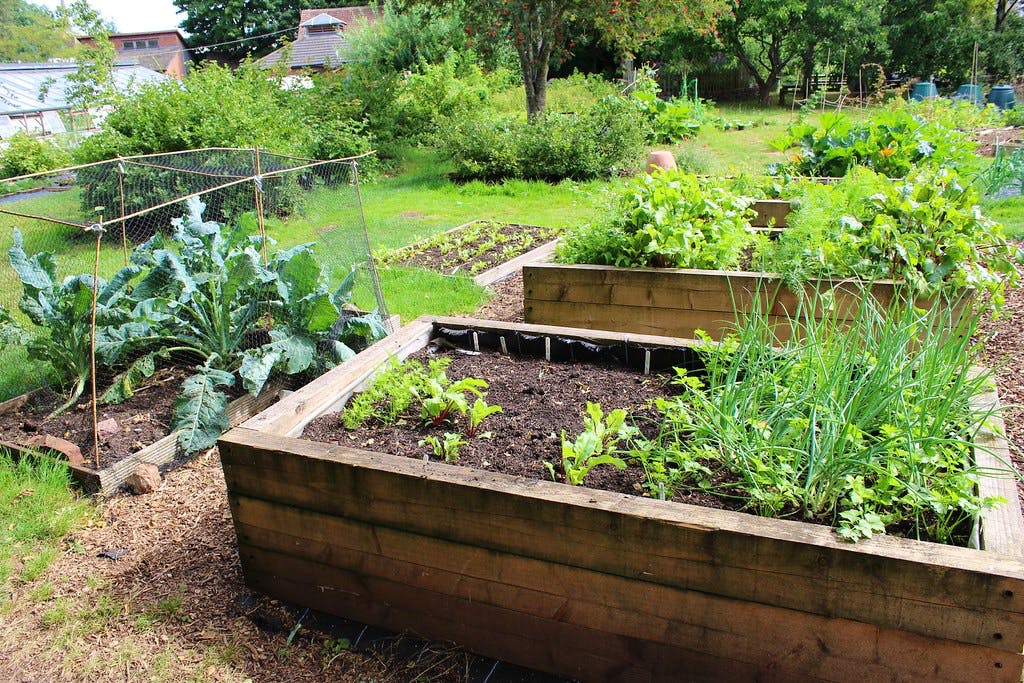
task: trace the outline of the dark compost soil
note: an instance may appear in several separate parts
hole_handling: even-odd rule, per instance
[[[100,468],[105,468],[170,434],[174,400],[186,375],[184,369],[160,369],[140,387],[132,397],[120,404],[98,406],[98,421],[113,419],[119,427],[118,431],[100,439]],[[62,438],[79,446],[88,467],[95,467],[92,410],[88,390],[76,404],[59,415],[50,417],[51,412],[65,401],[65,397],[48,389],[42,389],[33,394],[29,401],[16,411],[0,416],[0,440],[23,446],[29,438],[45,434]]]
[[[486,402],[503,407],[503,411],[487,418],[480,429],[493,433],[490,438],[471,438],[459,451],[458,464],[534,479],[551,479],[545,461],[552,463],[560,481],[564,478],[561,469],[561,431],[571,440],[583,430],[587,402],[599,403],[605,415],[620,407],[647,436],[655,436],[658,426],[656,413],[649,405],[651,400],[672,394],[665,375],[644,375],[622,367],[584,363],[554,363],[538,358],[483,352],[478,354],[451,350],[434,353],[425,350],[411,356],[421,360],[442,355],[451,359],[446,375],[454,381],[469,376],[487,380]],[[464,431],[464,421],[438,427],[424,426],[415,416],[391,426],[371,422],[351,432],[343,427],[338,413],[324,415],[307,425],[302,438],[409,457],[437,459],[429,445],[418,445],[426,436],[440,436],[446,431]],[[623,471],[609,465],[594,467],[586,477],[586,487],[645,496],[643,468],[632,463]],[[720,508],[728,507],[725,501],[697,490],[678,493],[673,500]]]

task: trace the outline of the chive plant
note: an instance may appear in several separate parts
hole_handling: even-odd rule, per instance
[[[972,315],[958,316],[954,307],[932,306],[926,311],[904,302],[883,307],[865,290],[853,321],[843,321],[829,295],[815,294],[803,298],[788,322],[781,322],[762,308],[740,317],[737,333],[716,343],[706,338],[699,348],[707,372],[696,376],[677,369],[678,396],[656,402],[662,418],[658,436],[635,443],[634,455],[645,465],[649,486],[669,489],[702,488],[728,498],[739,498],[743,508],[762,515],[811,519],[838,526],[840,535],[854,540],[893,530],[917,538],[948,542],[962,540],[980,511],[1001,501],[979,496],[976,485],[979,472],[973,461],[973,440],[993,411],[972,406],[970,399],[991,384],[991,372],[974,369],[980,348],[972,341],[976,321]],[[784,335],[778,326],[790,326]]]

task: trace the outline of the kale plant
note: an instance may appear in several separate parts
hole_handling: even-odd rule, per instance
[[[247,392],[258,395],[273,371],[292,375],[316,368],[323,359],[328,365],[351,357],[355,351],[345,342],[366,342],[384,336],[385,330],[375,315],[355,316],[344,309],[351,295],[354,272],[332,293],[308,243],[277,254],[267,266],[262,264],[260,238],[251,236],[251,226],[243,222],[234,230],[224,231],[218,223],[202,219],[204,204],[195,196],[188,201],[188,215],[173,221],[174,233],[170,240],[159,234],[137,248],[131,257],[136,266],[149,269],[131,294],[138,311],[148,319],[154,329],[152,354],[165,355],[171,351],[187,353],[200,360],[196,375],[186,382],[186,395],[176,403],[174,421],[181,445],[188,453],[211,446],[224,429],[226,397],[217,386],[234,386],[236,373]]]

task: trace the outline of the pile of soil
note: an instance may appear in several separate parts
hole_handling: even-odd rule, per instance
[[[105,468],[157,441],[170,433],[174,401],[187,374],[182,368],[160,369],[136,389],[136,393],[122,404],[98,405],[98,421],[113,419],[119,428],[116,432],[106,436],[100,441],[99,466]],[[0,415],[0,441],[21,445],[33,437],[47,435],[59,437],[79,446],[86,464],[95,468],[92,407],[88,393],[74,405],[58,415],[51,416],[52,412],[67,399],[50,389],[45,388],[33,393],[27,402],[14,411]]]
[[[479,254],[475,253],[482,244],[492,238],[487,236],[465,241],[460,235],[469,227],[449,233],[445,246],[447,250],[444,254],[440,246],[430,246],[428,241],[411,245],[403,249],[387,264],[423,268],[447,274],[465,273],[477,274],[528,252],[557,237],[561,229],[519,224],[502,224],[494,245]],[[473,256],[463,259],[457,254],[461,250]],[[518,248],[506,250],[512,244],[519,245]]]

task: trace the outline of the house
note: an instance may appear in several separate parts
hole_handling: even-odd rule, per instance
[[[287,56],[287,65],[291,70],[308,69],[321,70],[346,61],[344,51],[348,44],[346,34],[364,24],[374,24],[380,16],[379,9],[373,6],[357,6],[353,7],[312,9],[301,10],[299,27],[294,42],[267,55],[258,61],[261,66],[267,68],[278,65]]]
[[[70,109],[65,99],[66,81],[67,76],[77,71],[78,65],[73,62],[58,63],[0,63],[0,139],[7,138],[19,131],[36,134],[45,134],[66,132]],[[160,73],[132,62],[116,62],[114,66],[114,84],[119,91],[126,92],[141,84],[167,78]]]
[[[191,60],[184,35],[176,29],[163,31],[131,33],[116,33],[108,36],[122,61],[133,61],[140,65],[175,78],[182,79],[186,74]],[[78,40],[84,44],[94,44],[92,37],[83,37]]]

